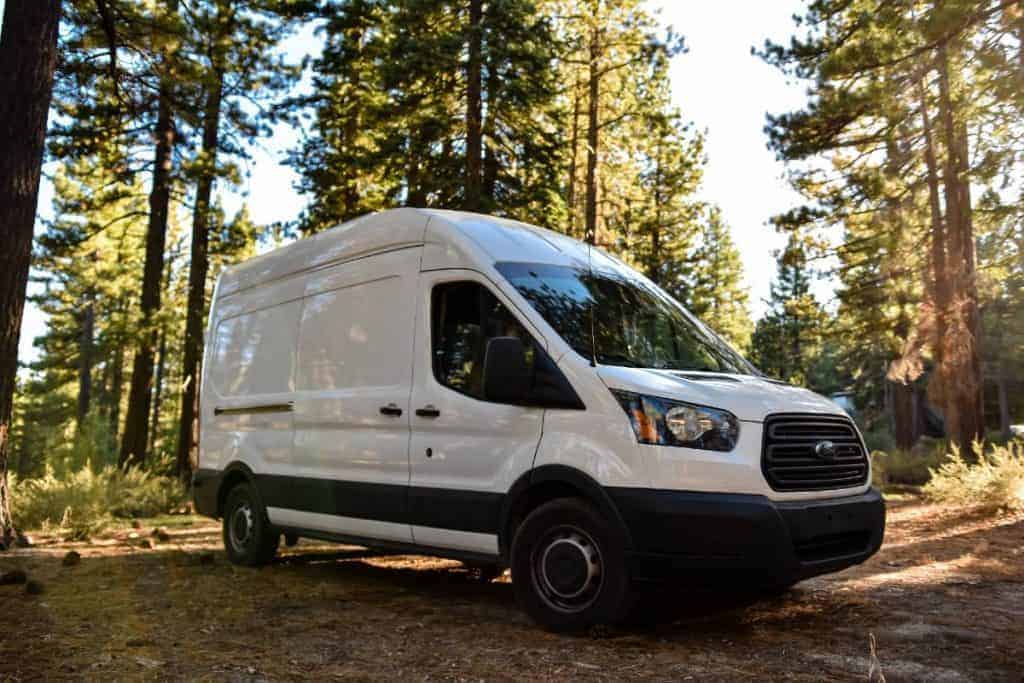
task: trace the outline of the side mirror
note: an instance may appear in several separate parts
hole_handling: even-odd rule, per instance
[[[487,400],[504,403],[521,403],[527,398],[531,385],[530,371],[527,365],[522,340],[517,337],[507,336],[490,338],[487,343],[484,356],[483,393]]]

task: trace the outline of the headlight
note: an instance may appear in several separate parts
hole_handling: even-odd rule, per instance
[[[617,390],[611,390],[628,416],[639,442],[645,444],[667,445],[717,451],[732,451],[739,439],[739,422],[735,416],[724,410]]]

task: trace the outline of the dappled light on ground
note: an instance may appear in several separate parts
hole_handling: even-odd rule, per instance
[[[633,619],[623,627],[598,629],[578,637],[555,636],[535,628],[516,607],[507,575],[486,584],[455,561],[375,553],[359,548],[302,541],[296,548],[285,548],[273,566],[252,570],[228,565],[221,548],[219,525],[197,517],[168,517],[110,529],[89,542],[66,542],[56,533],[32,533],[35,546],[0,555],[0,572],[19,568],[43,586],[42,595],[27,595],[21,585],[0,586],[7,627],[0,642],[0,677],[137,678],[272,680],[347,678],[539,679],[635,677],[665,679],[863,678],[870,667],[869,634],[876,636],[878,664],[890,680],[964,680],[1014,677],[1024,652],[1024,556],[1024,520],[903,502],[892,507],[887,545],[864,566],[802,583],[781,596],[766,598],[737,587],[714,589],[687,583],[645,591]],[[81,558],[66,565],[65,558],[73,549]]]

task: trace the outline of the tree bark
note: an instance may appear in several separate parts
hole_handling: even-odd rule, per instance
[[[201,358],[203,354],[203,320],[205,312],[206,282],[209,264],[208,254],[210,205],[216,172],[216,160],[219,143],[219,126],[223,87],[223,72],[215,68],[215,78],[205,104],[202,149],[204,163],[198,185],[193,220],[182,372],[182,392],[176,458],[176,472],[181,479],[187,481],[197,460],[195,451],[198,441],[198,427],[197,423]]]
[[[81,430],[90,408],[92,389],[92,375],[94,332],[95,312],[93,296],[89,293],[86,297],[83,308],[79,344],[79,385],[77,407],[77,428]]]
[[[598,191],[597,170],[599,146],[599,107],[600,85],[599,60],[601,52],[599,27],[595,25],[592,30],[589,48],[588,81],[588,119],[585,200],[585,223],[586,241],[591,244],[596,244],[597,216],[597,197]]]
[[[57,57],[57,37],[61,11],[61,0],[6,0],[0,37],[0,188],[0,233],[3,243],[0,253],[0,549],[9,548],[16,535],[11,514],[7,475],[8,471],[9,438],[18,361],[18,348],[28,277],[47,121]]]
[[[573,107],[568,175],[567,194],[568,224],[568,235],[576,237],[576,184],[578,149],[579,122],[580,112],[580,84],[576,83],[573,89]]]
[[[660,138],[656,146],[655,162],[654,200],[655,210],[655,220],[651,230],[651,252],[647,276],[656,284],[661,284],[660,252],[661,248],[662,202],[661,192],[662,184],[662,142]]]
[[[481,85],[482,71],[481,65],[482,39],[482,0],[469,0],[468,62],[467,67],[467,126],[466,149],[466,172],[464,209],[471,211],[479,211],[481,203],[482,160],[482,114]]]
[[[949,73],[948,47],[941,45],[938,52],[939,107],[945,150],[944,192],[946,201],[946,225],[948,242],[947,261],[951,291],[950,325],[943,340],[946,344],[942,359],[949,365],[947,386],[951,395],[947,403],[947,433],[965,453],[969,453],[972,441],[982,435],[980,359],[978,353],[978,315],[976,286],[974,280],[974,246],[966,152],[966,135],[956,123]]]
[[[498,151],[500,147],[496,122],[499,103],[500,78],[498,65],[492,60],[487,70],[487,75],[485,86],[487,105],[487,111],[483,124],[483,147],[484,151],[483,168],[482,203],[480,211],[492,211],[498,202],[496,197],[499,168],[499,162]]]
[[[158,436],[159,426],[163,397],[163,392],[166,362],[166,331],[162,325],[159,334],[159,344],[154,384],[152,421],[150,425],[148,437],[148,451],[154,453]]]
[[[914,399],[915,389],[913,384],[889,381],[892,399],[893,421],[893,430],[897,449],[908,451],[912,448],[918,437],[916,428]]]
[[[141,297],[142,325],[139,344],[133,363],[128,407],[118,463],[123,467],[144,462],[147,454],[154,361],[159,333],[153,317],[160,309],[166,235],[170,200],[172,157],[175,135],[172,106],[173,75],[167,72],[165,59],[164,71],[161,75],[159,90],[158,114],[155,135],[156,141],[151,192],[149,198],[149,216]]]

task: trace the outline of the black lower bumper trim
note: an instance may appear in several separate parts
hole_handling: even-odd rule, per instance
[[[878,550],[883,540],[885,521],[884,501],[876,488],[856,496],[802,501],[774,502],[761,495],[686,492],[627,488],[608,488],[609,493],[621,512],[632,537],[631,571],[636,579],[658,579],[694,570],[755,572],[765,583],[785,583],[840,570],[864,561]]]

